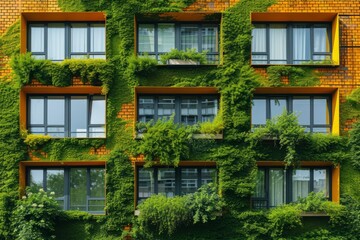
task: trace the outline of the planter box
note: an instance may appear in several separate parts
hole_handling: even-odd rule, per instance
[[[173,59],[169,59],[168,61],[167,59],[167,65],[199,65],[201,64],[197,61],[192,60],[188,59],[190,60]]]

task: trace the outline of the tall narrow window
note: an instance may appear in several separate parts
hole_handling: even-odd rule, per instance
[[[270,27],[269,47],[269,53],[270,63],[275,64],[286,64],[287,62],[287,34],[286,25],[284,24],[271,24]]]
[[[158,170],[158,192],[159,194],[163,194],[168,197],[172,197],[175,196],[175,169],[169,168],[162,168]]]
[[[199,44],[198,43],[198,32],[199,30],[197,26],[193,26],[190,25],[186,26],[182,26],[180,29],[180,42],[181,50],[194,49],[197,51],[198,51]]]
[[[286,171],[282,169],[270,169],[269,174],[269,206],[272,207],[278,206],[283,204],[286,203],[286,179],[285,174],[286,176]]]
[[[312,60],[311,59],[311,47],[310,40],[311,42],[310,35],[310,29],[309,27],[298,25],[300,26],[294,26],[293,31],[293,56],[294,64],[300,64],[304,62]]]
[[[158,24],[158,52],[161,53],[165,53],[170,51],[170,50],[175,48],[175,28],[174,24],[168,24],[162,23],[164,24]]]
[[[47,50],[48,56],[47,54],[47,59],[54,61],[61,61],[65,59],[65,28],[64,24],[60,23],[50,23],[52,24],[48,24],[48,27],[47,31],[48,33]]]

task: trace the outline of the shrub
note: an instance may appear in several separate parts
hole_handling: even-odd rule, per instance
[[[38,149],[45,145],[51,138],[52,137],[47,135],[33,134],[29,134],[28,136],[27,134],[25,141],[24,139],[24,143],[28,145],[31,149]]]
[[[195,224],[199,222],[204,223],[208,222],[210,220],[215,220],[217,216],[221,213],[224,204],[217,192],[217,188],[214,184],[210,183],[202,186],[198,191],[193,194],[190,194],[187,199],[187,206],[192,213],[193,217],[193,223]]]
[[[351,156],[351,160],[352,164],[355,168],[360,169],[360,122],[356,122],[353,126],[352,130],[350,132],[349,143],[351,147],[351,152],[350,150]]]
[[[269,239],[269,225],[267,216],[267,212],[263,211],[245,211],[240,214],[237,218],[238,219],[241,226],[242,232],[246,238],[247,239]]]
[[[56,218],[60,215],[59,207],[57,201],[53,197],[53,193],[48,194],[41,188],[38,193],[33,193],[29,192],[27,196],[23,196],[23,200],[19,200],[13,213],[12,225],[16,239],[23,240],[31,240],[36,239],[38,240],[55,238],[54,232],[55,228],[55,222]]]
[[[268,217],[270,225],[269,229],[271,233],[271,237],[276,238],[282,237],[283,236],[287,234],[285,233],[291,232],[291,230],[302,226],[301,217],[301,210],[298,205],[294,205],[288,204],[290,205],[285,205],[271,209],[269,214]]]
[[[154,195],[147,199],[138,206],[140,213],[137,220],[139,231],[152,236],[158,236],[165,235],[170,236],[180,227],[188,225],[192,221],[192,217],[190,209],[186,206],[187,198],[186,196],[180,197],[180,196],[169,198],[163,195]]]
[[[200,53],[195,50],[197,49],[188,49],[185,51],[180,50],[176,49],[171,49],[171,51],[167,53],[160,56],[161,62],[164,64],[166,64],[169,59],[170,59],[191,60],[199,62],[201,64],[206,64],[206,52],[204,51]]]
[[[133,73],[141,75],[145,75],[151,73],[155,71],[155,67],[156,67],[158,63],[156,59],[151,58],[147,55],[139,57],[137,56],[132,56],[129,60],[128,71],[132,72]]]
[[[222,119],[222,115],[220,113],[214,118],[213,122],[208,121],[200,123],[200,133],[207,134],[218,134],[222,132],[224,128],[224,124]]]

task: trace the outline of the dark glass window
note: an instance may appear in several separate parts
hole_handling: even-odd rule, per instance
[[[196,190],[204,184],[207,184],[216,181],[216,168],[206,167],[188,167],[168,168],[160,167],[146,168],[140,167],[137,174],[138,178],[137,180],[138,184],[137,191],[138,195],[138,202],[149,197],[153,194],[162,194],[168,197],[172,197],[176,195],[182,195],[196,192]]]
[[[311,96],[303,95],[281,95],[277,96],[263,95],[255,95],[252,101],[252,126],[257,127],[266,124],[266,120],[274,118],[278,116],[284,111],[292,112],[296,114],[300,125],[305,127],[306,131],[312,132],[327,133],[331,133],[331,97],[327,95],[309,95]]]
[[[310,61],[319,62],[326,60],[331,60],[331,50],[330,46],[331,42],[331,28],[329,24],[311,24],[293,23],[289,24],[279,23],[272,23],[270,24],[254,24],[254,28],[252,32],[252,64],[302,64]]]
[[[138,122],[147,122],[151,120],[168,119],[174,114],[175,116],[175,122],[191,125],[198,123],[198,122],[213,121],[218,111],[218,96],[214,95],[201,95],[197,96],[191,95],[173,95],[169,96],[157,95],[140,95],[138,98]]]
[[[252,203],[254,208],[265,208],[274,207],[299,200],[299,198],[306,198],[310,192],[322,192],[327,199],[331,199],[331,194],[330,189],[331,183],[330,172],[331,168],[318,167],[312,167],[296,169],[290,168],[286,170],[284,168],[260,167],[258,170],[255,191],[254,195],[252,197]]]
[[[28,168],[27,181],[27,185],[31,192],[37,192],[41,188],[48,192],[55,192],[55,198],[58,202],[60,207],[64,210],[76,210],[85,211],[93,213],[104,213],[105,203],[105,169],[103,168],[88,167],[56,168],[35,168]]]
[[[35,96],[32,95],[28,97],[28,128],[30,133],[49,135],[55,137],[94,138],[101,138],[105,137],[105,96],[54,96],[50,95],[46,96]]]
[[[90,58],[96,58],[105,59],[105,23],[29,23],[29,36],[28,49],[36,59],[48,59],[54,61],[61,61],[67,58],[79,58],[83,59]]]
[[[168,52],[172,49],[177,49],[181,50],[194,49],[199,52],[207,51],[207,60],[209,64],[217,64],[219,60],[219,36],[218,25],[208,24],[189,24],[167,23],[140,23],[138,26],[138,54],[140,55],[149,54],[149,56],[159,60],[160,59],[160,55]]]

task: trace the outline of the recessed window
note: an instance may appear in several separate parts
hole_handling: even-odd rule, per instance
[[[321,62],[325,60],[331,60],[331,28],[329,24],[321,24],[293,23],[289,24],[281,23],[273,23],[269,24],[254,24],[254,28],[252,32],[252,64],[302,64],[308,62]]]
[[[211,64],[217,64],[219,59],[219,38],[218,25],[208,24],[189,24],[167,23],[140,23],[138,26],[138,54],[141,55],[148,54],[152,57],[159,60],[160,59],[160,55],[168,52],[172,49],[177,49],[181,50],[194,49],[199,52],[206,51],[207,53],[207,61]]]
[[[214,95],[200,95],[196,96],[192,95],[138,95],[138,122],[147,122],[151,120],[168,119],[173,115],[175,115],[174,122],[190,125],[196,124],[197,122],[213,121],[218,111],[218,96]]]
[[[48,59],[54,61],[61,61],[70,58],[84,59],[89,58],[96,58],[105,59],[105,27],[104,23],[29,23],[29,36],[28,49],[36,59]]]
[[[302,95],[290,95],[292,96],[284,95],[275,96],[261,95],[255,95],[252,102],[252,126],[255,127],[265,125],[267,120],[272,119],[280,115],[284,111],[292,112],[296,114],[298,118],[299,124],[305,128],[307,132],[331,133],[331,97],[326,95],[316,95],[312,96]]]
[[[168,197],[172,197],[176,195],[183,195],[196,192],[198,188],[205,184],[211,183],[216,181],[216,168],[204,167],[188,167],[168,168],[162,167],[144,168],[140,167],[142,168],[138,168],[138,190],[137,188],[138,196],[138,202],[149,197],[154,194],[162,194]]]
[[[106,212],[104,211],[105,205],[105,169],[100,167],[92,167],[42,168],[34,168],[27,168],[27,186],[29,187],[29,191],[36,192],[41,188],[42,188],[49,193],[54,191],[55,195],[55,198],[62,210],[77,210],[102,214]]]
[[[68,95],[63,96],[51,95],[46,96],[40,95],[30,95],[28,98],[28,129],[30,133],[48,135],[61,138],[65,137],[82,138],[105,138],[105,117],[106,109],[104,96],[96,95],[91,96],[77,95],[70,96]]]
[[[301,198],[307,197],[310,192],[322,192],[324,196],[330,199],[331,197],[330,188],[331,184],[330,173],[330,168],[312,167],[297,169],[290,168],[286,169],[282,168],[262,167],[258,169],[255,192],[252,198],[253,207],[258,208],[265,208],[274,207],[299,200]]]

